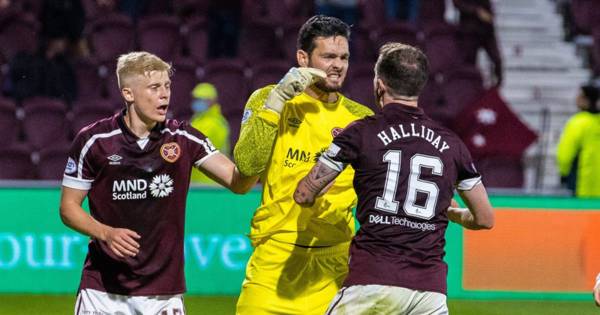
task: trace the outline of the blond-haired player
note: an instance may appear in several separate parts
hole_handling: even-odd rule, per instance
[[[192,166],[196,167],[224,186],[237,193],[245,193],[255,182],[257,178],[243,176],[229,159],[215,149],[208,138],[188,124],[166,118],[170,97],[172,67],[156,56],[146,52],[133,52],[119,57],[117,67],[118,82],[126,107],[121,113],[98,121],[82,129],[73,142],[64,174],[60,213],[63,222],[71,228],[91,237],[81,279],[75,310],[75,315],[94,314],[170,314],[185,315],[182,296],[185,291],[183,248],[185,205]],[[91,214],[86,213],[81,206],[87,196]]]
[[[245,278],[237,305],[237,314],[323,314],[331,298],[335,295],[347,273],[348,246],[356,228],[351,211],[357,200],[352,185],[353,170],[349,169],[343,172],[326,194],[308,211],[302,211],[292,198],[295,187],[301,178],[314,164],[336,134],[353,121],[373,113],[370,109],[351,100],[339,93],[348,69],[349,50],[348,46],[349,26],[338,19],[325,16],[311,17],[301,28],[298,37],[297,61],[299,66],[290,69],[277,85],[264,87],[254,92],[247,103],[243,117],[240,138],[234,150],[235,161],[242,173],[248,175],[260,175],[264,187],[260,206],[256,210],[251,224],[250,237],[255,249],[248,263]]]

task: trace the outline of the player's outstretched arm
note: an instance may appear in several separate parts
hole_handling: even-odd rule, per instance
[[[244,194],[250,190],[258,180],[258,176],[247,176],[243,175],[232,161],[227,157],[221,153],[216,153],[204,161],[198,168],[208,176],[223,186],[238,194]]]
[[[139,245],[137,241],[140,237],[137,233],[131,230],[122,228],[114,228],[97,221],[84,210],[81,206],[87,194],[87,190],[81,190],[63,186],[62,189],[60,207],[60,215],[63,223],[73,229],[81,233],[100,240],[106,242],[115,255],[122,258],[126,256],[136,256],[139,251]]]
[[[318,196],[328,189],[332,184],[334,180],[340,173],[340,171],[331,168],[319,160],[316,165],[311,170],[299,183],[294,193],[294,200],[302,206],[312,206],[314,203],[317,196]]]
[[[494,215],[492,207],[489,201],[487,193],[483,184],[479,183],[470,190],[459,190],[459,194],[469,209],[451,207],[448,210],[448,217],[451,221],[461,225],[466,228],[474,230],[485,229],[491,229],[494,224]]]
[[[593,292],[594,299],[596,306],[600,307],[600,273],[599,273],[596,278],[596,283],[594,287]]]

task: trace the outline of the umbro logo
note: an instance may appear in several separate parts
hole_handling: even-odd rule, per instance
[[[122,157],[116,154],[114,154],[106,158],[111,161],[108,163],[111,165],[120,165],[120,160],[122,160]]]

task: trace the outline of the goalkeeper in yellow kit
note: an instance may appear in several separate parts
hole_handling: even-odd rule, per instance
[[[255,249],[248,263],[245,278],[237,305],[237,314],[324,314],[330,300],[334,297],[347,273],[348,249],[355,227],[351,209],[356,205],[357,198],[352,186],[353,169],[345,170],[324,195],[320,197],[310,209],[302,208],[294,202],[293,193],[298,182],[312,167],[336,134],[354,120],[373,114],[370,109],[347,98],[339,93],[347,72],[349,55],[349,26],[336,18],[324,16],[313,16],[301,28],[298,36],[297,67],[291,68],[278,84],[259,89],[252,94],[245,108],[239,140],[234,149],[235,160],[241,172],[246,175],[260,175],[263,186],[261,205],[256,209],[251,225],[250,238]]]

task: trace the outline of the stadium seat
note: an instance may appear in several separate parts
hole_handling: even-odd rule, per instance
[[[240,35],[240,39],[238,43],[238,56],[249,63],[253,63],[261,60],[270,59],[280,59],[282,55],[280,48],[279,41],[276,32],[276,25],[269,23],[248,23],[243,26]]]
[[[376,33],[368,29],[357,28],[352,30],[350,44],[351,63],[374,62],[376,59],[378,51],[374,46],[372,38],[376,37]]]
[[[0,52],[7,60],[11,60],[18,52],[25,52],[31,54],[35,53],[37,48],[38,34],[40,27],[39,23],[33,15],[16,11],[12,11],[1,18],[0,25]]]
[[[77,98],[80,100],[86,100],[102,98],[106,92],[106,81],[100,76],[99,69],[99,65],[97,61],[91,58],[80,58],[75,61],[73,68],[74,69],[77,82]]]
[[[286,3],[286,1],[276,0],[265,0],[261,1],[251,0],[243,0],[242,5],[242,18],[244,22],[243,24],[249,24],[258,22],[262,22],[266,24],[279,25],[283,24],[286,21],[292,16]]]
[[[176,15],[185,18],[196,18],[200,17],[205,18],[208,13],[210,5],[211,0],[173,0],[173,8]]]
[[[231,112],[230,114],[224,115],[228,122],[230,127],[230,131],[229,142],[232,146],[233,149],[233,147],[237,141],[238,140],[241,127],[241,119],[243,114],[242,112],[236,113],[238,112]]]
[[[500,188],[522,188],[524,181],[524,171],[522,162],[519,158],[494,156],[496,157],[488,157],[479,159],[475,163],[477,170],[481,173],[484,185],[487,187]]]
[[[445,0],[429,0],[425,1],[419,1],[419,11],[418,24],[424,26],[434,23],[439,23],[444,22],[445,18],[446,5]]]
[[[248,85],[246,80],[244,64],[241,60],[233,59],[217,59],[210,61],[206,66],[203,81],[214,84],[218,92],[219,98],[219,103],[221,104],[224,116],[228,117],[232,114],[239,113],[241,116],[248,94]]]
[[[64,142],[68,142],[68,130],[66,114],[67,112],[67,106],[61,100],[44,97],[32,97],[24,100],[22,105],[24,109],[23,128],[26,141],[36,149],[43,148],[49,144],[56,145]]]
[[[176,17],[167,15],[154,15],[152,16],[144,17],[140,18],[137,28],[137,37],[140,49],[155,54],[167,62],[173,61],[175,57],[181,54],[182,41],[180,35],[180,28],[179,21]]]
[[[593,17],[592,13],[594,8],[594,4],[595,0],[571,0],[571,10],[573,17],[574,21],[578,31],[584,34],[588,34],[591,32],[593,23],[592,19]]]
[[[102,63],[107,63],[114,62],[119,55],[132,51],[134,47],[134,37],[135,31],[133,23],[127,15],[116,13],[112,13],[107,15],[99,17],[91,23],[89,25],[88,39],[93,52],[97,59]]]
[[[36,176],[36,168],[32,160],[31,155],[32,151],[31,147],[21,143],[17,143],[9,146],[0,146],[0,179],[34,179]]]
[[[191,92],[195,86],[200,82],[197,73],[197,68],[194,63],[183,60],[176,60],[173,65],[175,70],[174,74],[171,78],[172,82],[171,87],[171,95],[169,109],[170,114],[179,119],[190,117],[192,113],[191,108],[191,100],[192,102]]]
[[[208,55],[208,43],[209,41],[207,23],[206,19],[202,18],[198,18],[191,21],[183,26],[184,39],[184,51],[199,64],[206,62]]]
[[[39,159],[37,163],[37,175],[38,179],[47,180],[62,180],[67,161],[70,147],[67,143],[62,145],[54,146],[47,146],[39,151]]]
[[[419,97],[419,105],[429,117],[447,127],[451,126],[454,115],[447,107],[446,100],[442,88],[443,75],[439,74],[430,76]]]
[[[442,92],[444,96],[446,106],[439,110],[448,111],[444,114],[453,119],[468,105],[475,101],[484,94],[483,80],[480,71],[475,67],[464,67],[454,70],[445,75],[442,85]]]
[[[287,73],[291,66],[289,62],[281,60],[269,60],[261,62],[252,65],[251,71],[252,75],[250,82],[250,92],[252,92],[267,85],[274,84],[278,83],[281,78]]]
[[[421,46],[421,42],[418,36],[419,35],[416,28],[408,23],[398,22],[394,22],[386,23],[381,27],[375,40],[375,47],[380,47],[384,44],[388,42],[398,42],[418,47]]]
[[[445,73],[449,71],[453,68],[462,66],[462,56],[457,43],[457,31],[456,27],[445,23],[435,23],[427,26],[424,30],[425,40],[423,41],[424,51],[428,58],[429,64],[429,69],[430,73]]]
[[[0,134],[2,135],[0,138],[0,146],[5,146],[14,143],[18,140],[20,133],[20,122],[17,117],[16,106],[12,100],[4,98],[0,98]]]
[[[375,29],[379,28],[382,23],[386,21],[386,17],[384,0],[359,0],[359,27],[366,29]]]
[[[295,65],[297,62],[296,51],[297,53],[297,38],[298,34],[301,24],[294,21],[289,21],[283,25],[283,30],[282,35],[280,40],[280,44],[283,50],[283,59]]]
[[[378,112],[380,110],[376,104],[374,104],[373,79],[374,74],[373,72],[374,68],[372,63],[366,62],[368,63],[354,64],[350,67],[343,87],[346,96],[353,100],[371,108],[374,112]]]
[[[76,135],[82,128],[100,119],[109,117],[120,111],[111,100],[96,99],[94,100],[80,100],[73,104],[72,115],[70,126],[71,135]]]
[[[105,5],[100,5],[98,0],[81,0],[86,16],[86,20],[90,21],[94,20],[100,16],[109,14],[115,12],[117,8],[115,4],[109,5],[110,2],[105,2]]]

